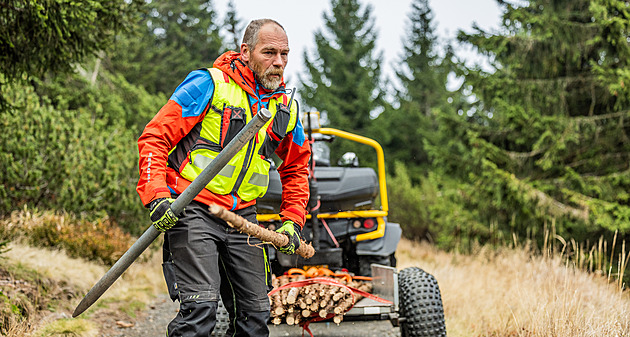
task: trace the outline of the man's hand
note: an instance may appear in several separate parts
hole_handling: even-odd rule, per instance
[[[179,219],[174,213],[171,208],[171,204],[175,201],[171,198],[161,198],[153,201],[150,205],[150,217],[153,225],[159,232],[164,232],[173,227]]]
[[[292,221],[288,220],[283,223],[284,224],[280,228],[275,231],[279,233],[283,233],[289,237],[289,243],[283,247],[279,247],[278,250],[284,254],[293,255],[300,245],[301,227],[297,224]]]

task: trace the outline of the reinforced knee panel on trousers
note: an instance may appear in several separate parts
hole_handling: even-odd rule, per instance
[[[215,301],[189,301],[180,303],[180,309],[176,317],[168,324],[168,337],[185,337],[210,336],[216,324],[216,319],[215,319],[218,303]]]
[[[269,336],[269,329],[267,325],[270,315],[270,311],[263,311],[261,312],[242,312],[237,314],[235,322],[230,323],[226,336],[244,337],[247,336]]]

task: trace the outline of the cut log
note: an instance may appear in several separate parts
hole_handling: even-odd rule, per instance
[[[286,300],[287,304],[292,305],[296,303],[297,297],[300,291],[301,290],[297,287],[291,287],[287,294],[287,298]]]
[[[287,315],[286,319],[286,323],[289,325],[294,325],[299,324],[300,321],[299,318],[301,315],[301,314],[299,315],[296,313],[288,315]]]
[[[334,313],[336,314],[340,314],[344,313],[354,304],[353,299],[351,296],[349,296],[338,302],[336,307],[334,309]]]
[[[259,239],[264,242],[269,242],[273,244],[277,247],[282,247],[288,244],[289,240],[288,236],[259,226],[234,213],[227,210],[220,206],[212,203],[209,207],[209,211],[213,214],[225,221],[231,226],[242,232]],[[296,251],[297,254],[307,259],[313,256],[315,252],[311,245],[302,240],[300,245]]]
[[[279,305],[274,306],[271,312],[272,316],[275,317],[280,317],[285,314],[285,311],[284,306],[282,306],[281,304]]]

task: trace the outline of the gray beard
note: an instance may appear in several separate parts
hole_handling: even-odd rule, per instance
[[[257,71],[256,66],[254,65],[249,65],[250,68],[254,74],[258,82],[265,88],[272,91],[278,89],[282,81],[282,74],[276,81],[269,76],[272,72],[272,68],[270,68],[265,71]]]
[[[278,89],[282,81],[281,77],[277,80],[269,78],[265,76],[261,76],[257,75],[257,77],[259,81],[265,88],[270,90],[274,90]]]

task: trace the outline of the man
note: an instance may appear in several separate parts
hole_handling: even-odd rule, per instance
[[[283,72],[288,60],[288,39],[283,27],[272,19],[253,20],[245,30],[240,52],[226,52],[213,63],[213,68],[193,71],[177,88],[169,100],[146,127],[138,141],[140,178],[137,189],[142,201],[149,209],[154,226],[165,233],[163,250],[164,256],[163,270],[171,298],[180,300],[180,311],[168,326],[168,336],[209,336],[215,325],[217,302],[221,297],[230,315],[229,335],[244,336],[268,336],[269,302],[266,294],[270,289],[268,260],[258,240],[232,230],[225,222],[209,214],[207,205],[215,203],[256,223],[256,199],[266,193],[271,157],[275,152],[283,162],[278,169],[283,185],[281,212],[282,227],[277,230],[290,236],[290,243],[278,250],[291,255],[298,247],[309,195],[307,176],[310,149],[298,117],[297,104],[289,101],[284,87]],[[274,117],[220,172],[178,217],[170,210],[171,199],[182,192],[262,107],[268,108]]]

